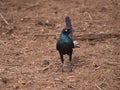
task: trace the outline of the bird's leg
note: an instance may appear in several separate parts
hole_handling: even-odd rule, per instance
[[[72,58],[72,54],[70,54],[69,57],[70,63],[69,61],[70,68],[70,72],[72,72],[72,64],[71,60]]]
[[[63,56],[64,55],[60,54],[62,64],[61,67],[62,70],[60,71],[64,72],[63,66],[64,68],[64,61]]]
[[[62,68],[61,71],[64,72],[63,66],[64,68],[63,62],[61,68]]]

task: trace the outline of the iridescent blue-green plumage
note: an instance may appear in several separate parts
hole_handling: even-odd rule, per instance
[[[69,35],[72,31],[70,29],[64,28],[66,29],[63,29],[60,35],[60,37],[57,42],[56,47],[59,52],[61,58],[62,66],[62,70],[63,72],[63,68],[64,60],[63,55],[67,54],[68,56],[69,54],[70,65],[71,63],[72,53],[74,46],[73,41]],[[69,70],[72,71],[72,68]]]
[[[63,55],[67,54],[69,56],[70,66],[71,66],[70,71],[72,71],[72,63],[71,63],[73,48],[74,48],[74,44],[72,38],[72,32],[73,32],[72,28],[71,21],[70,17],[66,16],[68,17],[65,17],[66,28],[63,29],[58,40],[57,41],[56,48],[58,51],[59,52],[62,64],[62,70],[63,72],[63,68],[64,60]]]
[[[69,33],[65,32],[67,33],[63,32],[65,30],[63,30],[60,35],[60,37],[58,41],[57,42],[57,50],[60,51],[64,56],[64,54],[68,54],[69,55],[72,51],[72,49],[74,46],[72,39],[69,37]],[[67,29],[66,28],[66,30],[67,30]]]

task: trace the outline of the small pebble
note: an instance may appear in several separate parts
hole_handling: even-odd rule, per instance
[[[44,66],[48,66],[49,65],[49,61],[48,60],[44,60],[43,63]]]

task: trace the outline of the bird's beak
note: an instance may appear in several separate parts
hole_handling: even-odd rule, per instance
[[[72,31],[72,29],[69,29],[69,33],[73,32]]]
[[[67,28],[67,29],[69,32],[70,34],[72,32],[72,28]]]

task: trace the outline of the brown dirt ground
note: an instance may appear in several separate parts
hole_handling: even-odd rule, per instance
[[[119,36],[104,38],[99,37],[99,39],[95,39],[91,40],[87,39],[82,40],[80,36],[90,34],[94,35],[105,34],[105,35],[112,34],[120,34],[120,0],[0,0],[0,12],[4,17],[8,21],[9,25],[6,24],[0,16],[0,90],[120,90],[120,40]],[[64,18],[67,14],[71,17],[74,30],[74,34],[75,38],[80,44],[80,48],[75,48],[74,51],[72,60],[73,66],[73,72],[69,72],[68,62],[68,58],[69,57],[65,56],[65,72],[61,74],[60,67],[61,64],[59,55],[56,49],[56,41],[58,37],[59,39],[59,34],[65,26]]]

